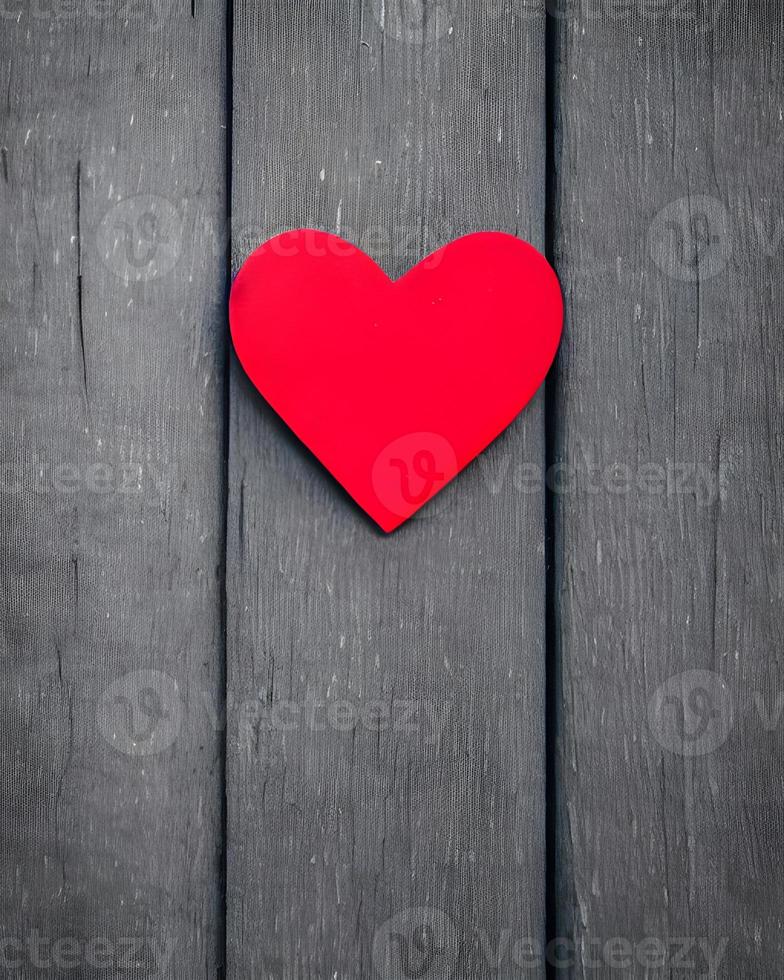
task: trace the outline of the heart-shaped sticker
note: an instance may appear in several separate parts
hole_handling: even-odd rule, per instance
[[[230,297],[230,328],[238,358],[257,390],[354,499],[386,532],[392,531],[424,505],[511,423],[539,388],[555,356],[562,330],[563,306],[558,280],[545,258],[529,244],[505,233],[483,232],[464,236],[441,248],[394,282],[362,251],[337,236],[314,230],[299,230],[281,234],[262,245],[245,262],[235,280]]]

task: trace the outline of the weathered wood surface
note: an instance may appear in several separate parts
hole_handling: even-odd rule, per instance
[[[468,976],[541,975],[546,896],[563,975],[697,975],[779,977],[784,960],[781,520],[784,92],[781,6],[771,1],[550,4],[553,153],[550,239],[568,303],[565,338],[549,392],[548,459],[541,397],[486,454],[413,521],[388,538],[374,528],[253,392],[235,362],[226,405],[226,155],[233,122],[233,267],[271,233],[305,224],[342,232],[396,276],[456,234],[494,226],[545,243],[545,25],[535,2],[234,2],[232,40],[221,0],[0,5],[0,242],[2,753],[0,965],[26,976],[216,976],[228,945],[228,977]],[[552,725],[550,892],[545,885],[545,503],[542,477],[550,462]],[[233,120],[227,117],[227,44],[234,41]],[[222,719],[224,656],[229,720],[225,782]]]
[[[542,485],[520,489],[519,466],[544,467],[543,402],[539,398],[493,447],[420,515],[389,538],[378,532],[263,404],[234,363],[230,404],[230,487],[227,535],[228,655],[228,923],[229,975],[247,977],[403,976],[404,965],[430,976],[483,976],[511,969],[509,935],[542,944],[544,929],[544,514]],[[286,228],[312,226],[340,232],[373,255],[393,277],[459,233],[491,227],[516,233],[544,246],[544,19],[515,5],[441,4],[356,3],[264,4],[239,0],[234,15],[233,251],[235,268],[262,239]],[[430,939],[443,949],[430,963],[426,954]]]
[[[782,251],[782,9],[779,4],[725,2],[716,16],[692,22],[653,4],[597,18],[594,4],[556,22],[555,253],[567,298],[567,320],[553,395],[555,460],[566,465],[555,501],[555,608],[558,679],[558,934],[575,940],[574,976],[604,975],[626,963],[624,975],[675,974],[738,977],[780,977],[784,954],[784,793],[781,731],[782,567],[782,332],[784,297]]]
[[[222,684],[221,571],[225,496],[222,464],[226,267],[219,240],[225,209],[224,9],[220,0],[199,0],[193,17],[190,3],[118,3],[110,4],[4,4],[0,32],[0,271],[2,406],[2,728],[3,774],[0,925],[4,968],[22,976],[215,976],[222,952],[221,837],[222,735],[214,720]]]

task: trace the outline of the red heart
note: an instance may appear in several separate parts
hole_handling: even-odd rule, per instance
[[[230,329],[238,358],[259,392],[364,510],[388,533],[418,510],[510,424],[535,393],[554,359],[562,329],[562,298],[557,278],[544,257],[527,243],[504,233],[483,232],[456,239],[393,282],[366,254],[340,238],[320,231],[298,230],[271,239],[253,253],[237,275],[230,297]]]

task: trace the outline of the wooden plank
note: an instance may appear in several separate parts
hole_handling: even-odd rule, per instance
[[[3,780],[1,861],[3,965],[25,976],[120,975],[134,964],[137,976],[214,977],[222,954],[222,898],[220,885],[222,735],[214,719],[222,687],[221,578],[225,492],[222,471],[226,264],[220,239],[226,212],[224,10],[219,0],[196,3],[4,4],[0,42],[0,201],[2,428],[2,722]]]
[[[783,626],[781,553],[783,264],[782,260],[782,11],[779,4],[728,1],[719,5],[690,5],[646,5],[596,18],[594,4],[557,21],[556,257],[569,304],[554,396],[558,414],[553,458],[564,465],[562,490],[554,495],[557,660],[560,666],[558,740],[558,934],[576,942],[574,976],[603,975],[613,964],[627,975],[779,976],[784,957],[782,863],[784,859],[781,709]]]
[[[513,944],[525,939],[541,947],[544,930],[544,686],[543,403],[538,399],[492,448],[419,516],[388,538],[376,530],[256,396],[235,362],[232,372],[227,560],[229,717],[227,777],[228,816],[227,937],[230,975],[234,977],[402,976],[404,967],[433,976],[482,976],[532,953]],[[340,232],[373,255],[393,277],[457,234],[488,228],[511,231],[543,246],[544,182],[544,18],[514,4],[487,6],[463,0],[433,5],[361,2],[262,4],[242,0],[234,5],[233,255],[236,268],[261,240],[286,228],[312,226]],[[540,471],[528,494],[518,473],[524,463]]]

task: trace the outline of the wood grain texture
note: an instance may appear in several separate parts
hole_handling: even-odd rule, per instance
[[[227,927],[230,975],[246,977],[399,977],[405,964],[430,976],[485,976],[511,966],[511,939],[542,943],[544,928],[544,691],[543,404],[539,398],[491,449],[413,520],[390,537],[379,533],[254,393],[235,362],[232,372],[227,562],[229,706]],[[241,0],[234,5],[233,249],[235,268],[263,239],[289,227],[313,226],[339,232],[365,249],[394,277],[458,234],[488,228],[510,231],[543,246],[544,186],[544,26],[542,13],[521,4],[350,2],[262,4]],[[540,469],[540,480],[526,492],[518,477],[522,463]],[[426,960],[426,928],[444,951]]]
[[[556,657],[560,666],[558,740],[558,933],[575,940],[574,976],[610,973],[604,942],[618,936],[626,975],[780,976],[784,953],[784,843],[781,718],[783,628],[781,552],[783,263],[782,258],[782,14],[780,4],[704,4],[698,21],[651,4],[597,18],[593,4],[557,21],[555,256],[567,297],[567,319],[553,399],[557,412],[554,448],[566,488],[555,494]],[[688,937],[687,957],[676,961],[676,937]]]
[[[219,0],[199,0],[193,17],[190,3],[65,4],[4,4],[0,37],[0,270],[2,406],[2,710],[3,792],[0,806],[3,964],[18,976],[215,977],[222,950],[220,859],[222,737],[215,717],[222,685],[221,569],[225,494],[222,473],[226,268],[220,229],[225,220],[224,11]]]

